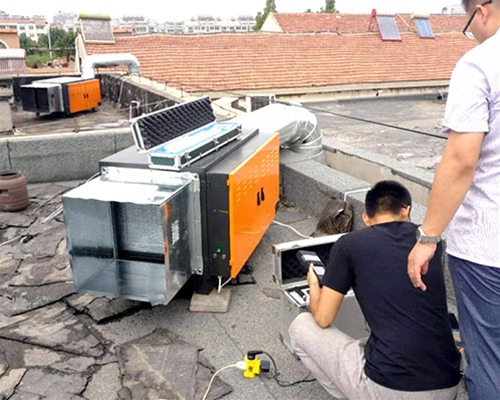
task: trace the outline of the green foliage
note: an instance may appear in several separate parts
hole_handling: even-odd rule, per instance
[[[63,38],[67,33],[64,29],[56,28],[50,28],[50,32],[51,42],[53,46],[58,40],[59,40]]]
[[[49,47],[48,35],[44,34],[40,34],[38,37],[38,42],[37,40],[36,46],[41,49],[48,49]]]
[[[25,33],[21,33],[19,36],[19,40],[20,46],[21,48],[25,49],[27,55],[33,54],[35,50],[33,50],[36,46],[36,42],[29,38]]]
[[[321,13],[336,13],[338,12],[335,7],[335,0],[325,0],[325,8],[321,7],[320,12]]]
[[[254,31],[259,31],[264,23],[269,13],[273,12],[277,12],[275,0],[266,0],[266,5],[263,11],[264,12],[258,12],[257,16],[256,17],[256,23],[253,28]]]
[[[57,54],[60,57],[65,57],[68,61],[70,56],[75,54],[75,41],[77,34],[70,32],[65,32],[65,35],[61,37],[56,40],[53,46],[56,48]]]
[[[75,54],[74,42],[77,35],[77,33],[67,32],[62,29],[55,28],[50,30],[51,39],[49,47],[48,35],[44,34],[39,35],[37,43],[35,42],[24,33],[19,36],[20,43],[20,47],[25,49],[27,55],[26,64],[28,67],[35,68],[40,67],[50,61],[50,51],[52,51],[52,59],[59,57],[65,57],[68,61],[70,56]]]
[[[26,66],[30,68],[40,68],[47,64],[48,61],[50,61],[50,57],[48,53],[44,53],[40,54],[35,54],[27,55],[26,60]]]

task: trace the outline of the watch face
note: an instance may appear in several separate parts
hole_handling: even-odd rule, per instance
[[[418,227],[417,231],[416,232],[416,237],[417,241],[420,241],[422,237],[422,234],[421,227]]]
[[[440,242],[442,237],[438,236],[426,236],[421,226],[417,229],[416,237],[418,241],[422,243],[427,243],[436,244]]]

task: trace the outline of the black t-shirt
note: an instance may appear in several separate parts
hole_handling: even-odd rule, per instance
[[[428,273],[423,277],[427,291],[414,288],[407,274],[407,258],[415,243],[416,226],[408,222],[390,222],[369,227],[342,237],[333,246],[322,281],[323,285],[344,294],[352,287],[371,331],[365,350],[365,373],[373,381],[387,388],[404,391],[422,391],[443,389],[457,385],[461,377],[459,369],[460,356],[455,346],[449,323],[441,258],[441,245],[430,264]]]

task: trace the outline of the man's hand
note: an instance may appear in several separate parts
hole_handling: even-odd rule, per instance
[[[316,286],[319,288],[319,281],[316,274],[315,273],[313,268],[313,264],[311,263],[308,270],[307,279],[308,284],[310,288]]]
[[[427,244],[417,242],[409,255],[408,260],[407,272],[415,288],[419,288],[423,291],[428,290],[425,284],[422,280],[422,276],[428,272],[429,264],[430,261],[434,256],[437,246],[436,244]]]

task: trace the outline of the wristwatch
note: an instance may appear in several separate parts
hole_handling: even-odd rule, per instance
[[[441,240],[441,236],[430,236],[426,235],[422,227],[423,226],[419,226],[416,232],[416,240],[421,243],[434,244],[438,244]]]

